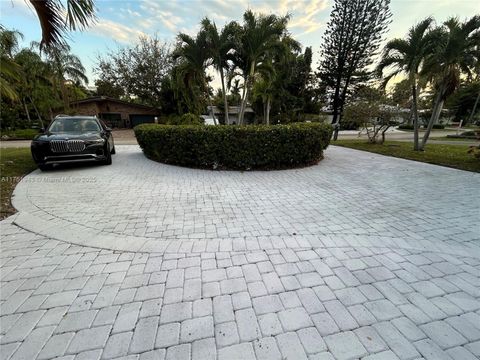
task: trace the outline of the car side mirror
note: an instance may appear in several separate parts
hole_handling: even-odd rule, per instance
[[[45,127],[44,129],[43,127],[39,129],[39,133],[45,133]]]
[[[112,128],[108,127],[106,127],[105,130],[107,132],[111,132],[112,130]]]

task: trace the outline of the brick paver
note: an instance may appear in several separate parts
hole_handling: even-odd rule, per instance
[[[30,174],[16,189],[14,203],[20,212],[1,223],[0,353],[2,359],[225,359],[378,359],[457,358],[474,359],[480,355],[480,277],[479,202],[480,177],[476,174],[331,147],[320,165],[311,168],[274,172],[213,172],[168,166],[146,160],[136,147],[120,147],[111,167],[85,167]],[[77,179],[95,177],[95,183]]]

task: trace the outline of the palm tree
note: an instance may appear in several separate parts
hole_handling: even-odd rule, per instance
[[[273,98],[276,94],[278,89],[275,88],[275,84],[277,75],[275,67],[270,62],[268,63],[265,62],[262,67],[264,68],[258,70],[259,74],[260,74],[259,78],[255,83],[252,89],[252,94],[253,100],[260,98],[262,102],[263,108],[263,117],[265,124],[270,125],[270,114],[271,106]]]
[[[424,66],[424,73],[429,77],[436,92],[431,116],[420,147],[423,150],[429,137],[433,125],[437,122],[443,108],[444,102],[459,86],[461,75],[472,77],[480,59],[480,15],[476,15],[462,23],[458,19],[454,17],[447,20],[441,30],[441,35],[437,45],[436,51],[426,58]]]
[[[18,94],[13,83],[19,81],[21,74],[21,68],[14,60],[14,55],[18,48],[19,38],[23,38],[23,34],[15,30],[8,30],[0,25],[0,64],[1,62],[0,71],[0,92],[1,96],[11,100],[18,100]]]
[[[63,38],[63,33],[68,30],[83,30],[91,23],[95,21],[95,9],[94,0],[66,0],[66,7],[63,1],[59,0],[29,0],[36,12],[42,29],[42,34],[41,47],[57,46],[64,43]]]
[[[253,95],[262,99],[264,115],[264,121],[268,126],[270,123],[270,112],[272,105],[273,98],[280,96],[285,90],[285,83],[287,75],[292,71],[291,66],[297,55],[301,50],[301,44],[288,35],[284,35],[272,49],[266,54],[265,59],[262,63],[258,65],[257,70],[259,75],[253,88]]]
[[[15,60],[22,68],[22,75],[18,82],[18,87],[26,113],[28,119],[30,119],[29,111],[27,105],[27,101],[32,105],[39,121],[43,126],[43,122],[41,112],[46,113],[48,109],[52,115],[52,107],[56,105],[55,98],[55,90],[52,86],[52,73],[49,65],[43,61],[40,55],[31,49],[25,48],[18,52],[15,56]],[[44,108],[39,110],[40,107]]]
[[[236,59],[242,70],[245,84],[243,90],[242,99],[239,117],[239,123],[243,125],[244,115],[248,95],[254,83],[257,71],[257,67],[264,61],[267,54],[278,45],[278,41],[283,34],[285,34],[289,16],[279,17],[275,15],[255,15],[251,10],[247,10],[243,17],[244,22],[236,49]]]
[[[214,67],[219,72],[225,109],[225,123],[230,125],[229,116],[229,111],[226,88],[225,85],[225,79],[224,70],[228,71],[229,67],[228,61],[231,57],[230,54],[235,45],[235,37],[238,36],[239,30],[239,24],[233,21],[226,25],[219,33],[215,23],[210,21],[210,19],[206,18],[201,21],[202,30],[207,36],[207,45],[210,49]]]
[[[193,89],[198,86],[205,95],[210,106],[211,114],[216,124],[216,119],[214,115],[210,94],[210,90],[208,84],[208,79],[206,75],[206,70],[212,63],[211,49],[208,46],[206,31],[201,30],[195,38],[183,33],[178,34],[179,45],[173,54],[173,59],[181,61],[177,71],[177,79],[188,89]],[[194,112],[200,111],[201,110],[195,107]]]
[[[433,22],[433,18],[429,17],[409,29],[406,39],[401,39],[397,38],[389,41],[386,45],[383,52],[382,58],[376,70],[381,74],[388,68],[392,70],[384,79],[383,84],[384,88],[390,80],[397,75],[402,74],[406,75],[408,83],[411,88],[412,96],[412,106],[411,110],[413,118],[414,128],[414,151],[419,150],[418,121],[418,112],[419,74],[422,65],[425,59],[433,50],[434,40],[437,34],[431,30]]]
[[[47,58],[47,63],[50,69],[52,76],[52,83],[54,84],[54,88],[58,85],[60,89],[65,109],[66,111],[69,107],[69,98],[67,92],[67,84],[70,83],[83,83],[88,84],[88,79],[85,74],[85,69],[80,60],[77,56],[70,53],[70,48],[67,44],[62,44],[54,47],[52,46],[46,49],[45,53]]]

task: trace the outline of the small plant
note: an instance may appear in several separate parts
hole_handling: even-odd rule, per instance
[[[411,124],[402,124],[398,126],[398,129],[403,130],[414,130],[414,126]]]
[[[445,125],[441,124],[435,124],[431,127],[434,129],[445,129]]]

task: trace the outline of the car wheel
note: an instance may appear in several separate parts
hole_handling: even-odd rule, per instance
[[[49,164],[38,164],[38,168],[42,171],[47,171],[52,169],[52,166]]]
[[[112,155],[116,154],[115,146],[114,145],[111,151],[111,153]]]
[[[107,146],[106,154],[106,158],[104,162],[104,165],[110,165],[112,164],[112,160],[111,153],[108,147]]]

